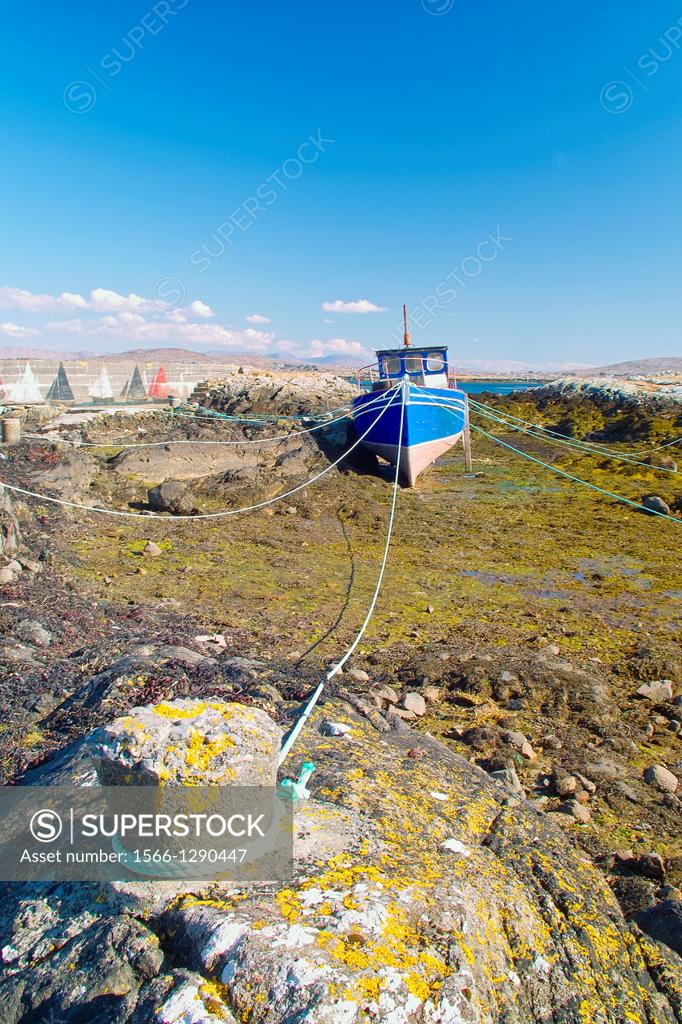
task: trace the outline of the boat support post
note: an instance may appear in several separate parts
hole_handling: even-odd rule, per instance
[[[471,440],[469,400],[467,395],[466,403],[463,436],[463,445],[465,464],[465,470],[467,474],[472,474],[473,470]]]

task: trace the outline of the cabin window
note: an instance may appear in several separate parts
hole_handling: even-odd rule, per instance
[[[418,355],[409,355],[405,357],[405,369],[408,374],[422,373],[422,357]]]
[[[401,374],[401,361],[399,357],[385,357],[382,364],[385,373],[390,376]]]
[[[428,356],[427,361],[427,369],[432,372],[439,372],[444,370],[445,366],[445,360],[443,354],[439,353],[433,353]]]

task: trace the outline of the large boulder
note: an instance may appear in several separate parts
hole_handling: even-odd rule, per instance
[[[215,699],[210,701],[180,700],[132,709],[130,713],[92,734],[91,747],[102,785],[238,785],[271,786],[275,784],[282,732],[270,717],[260,709]]]
[[[54,943],[44,942],[44,952],[25,970],[9,970],[0,984],[0,1018],[4,1024],[25,1024],[29,1022],[86,1021],[127,1021],[136,1007],[141,987],[158,974],[164,958],[158,938],[146,926],[134,919],[123,915],[97,920],[62,942],[57,931]],[[40,918],[31,907],[22,909],[17,920],[27,917],[34,936],[49,937],[49,925],[57,922]],[[19,960],[11,943],[3,949],[4,962]]]
[[[157,512],[166,512],[176,515],[188,515],[195,511],[195,503],[194,498],[186,483],[178,480],[168,480],[148,490],[148,500],[150,508]]]
[[[547,818],[511,796],[488,775],[431,738],[402,727],[379,732],[345,703],[333,698],[312,715],[283,771],[296,776],[304,759],[315,762],[311,799],[295,804],[295,876],[286,884],[208,890],[183,896],[173,890],[145,907],[134,899],[135,882],[126,886],[127,909],[118,910],[111,888],[105,887],[96,901],[86,889],[61,885],[32,923],[31,949],[13,960],[9,1022],[29,1021],[15,1009],[21,998],[33,1013],[54,1008],[67,1020],[85,1020],[103,994],[102,977],[107,979],[110,1002],[98,1004],[119,1024],[180,1021],[208,1024],[220,1013],[255,1024],[359,1024],[368,1020],[396,1024],[605,1024],[674,1024],[680,1009],[675,980],[682,962],[673,949],[628,926],[604,877]],[[106,729],[94,741],[116,780],[124,767],[138,779],[152,782],[170,769],[176,782],[188,778],[167,751],[179,742],[186,754],[201,740],[200,767],[188,781],[213,781],[215,768],[234,759],[235,747],[204,759],[206,744],[240,726],[243,736],[273,753],[278,730],[263,713],[211,700],[202,711],[195,701],[142,709]],[[99,955],[88,941],[87,964],[78,989],[67,979],[60,995],[41,987],[47,974],[58,978],[67,962],[80,972],[87,935],[101,942]],[[143,928],[163,937],[163,964],[152,938],[146,960],[132,932],[124,945],[108,938],[117,929]],[[9,936],[36,893],[28,886],[14,888],[15,916],[4,925]],[[70,893],[84,905],[58,917],[51,909]],[[346,727],[342,736],[329,736],[322,726],[330,720]]]

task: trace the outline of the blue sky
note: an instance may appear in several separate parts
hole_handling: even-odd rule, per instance
[[[161,345],[293,355],[360,354],[394,338],[403,301],[411,308],[415,341],[448,344],[454,361],[518,360],[533,364],[598,363],[650,355],[680,355],[680,274],[682,242],[682,7],[666,0],[560,4],[490,0],[348,0],[343,4],[168,0],[104,5],[3,2],[0,191],[0,344],[108,351]]]

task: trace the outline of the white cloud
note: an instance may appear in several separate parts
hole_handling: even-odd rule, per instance
[[[80,295],[69,293],[63,293],[58,297],[46,294],[35,294],[26,290],[3,286],[0,290],[0,308],[24,310],[30,312],[73,312],[77,309],[87,308],[87,302]]]
[[[98,288],[92,290],[90,294],[91,300],[87,307],[97,312],[148,312],[158,308],[157,304],[152,300],[144,298],[133,293],[125,296],[109,289]]]
[[[330,340],[324,341],[317,339],[312,340],[307,350],[303,353],[311,358],[320,358],[327,355],[334,354],[340,354],[365,357],[370,357],[369,351],[356,341],[350,341],[340,338],[336,338]]]
[[[134,346],[173,344],[180,347],[187,344],[244,351],[264,352],[272,347],[273,335],[250,329],[240,331],[217,324],[179,320],[170,316],[163,319],[148,320],[138,314],[122,312],[93,319],[81,318],[51,321],[45,326],[52,332],[89,338],[109,342],[113,340],[123,340]]]
[[[70,313],[90,311],[100,313],[130,312],[135,313],[165,313],[164,307],[153,300],[133,293],[125,295],[103,288],[96,288],[91,291],[88,299],[77,293],[63,292],[59,297],[48,294],[32,293],[26,290],[3,286],[0,290],[0,308],[21,310],[39,313]],[[189,315],[204,317],[213,316],[213,311],[204,303],[197,299],[185,308]]]
[[[213,317],[215,314],[210,306],[199,300],[195,300],[183,309],[187,315],[199,316],[198,317],[207,319]]]
[[[68,341],[69,337],[93,343],[104,349],[124,344],[128,347],[187,346],[207,350],[216,349],[279,356],[291,359],[318,359],[331,354],[364,359],[370,355],[359,342],[338,338],[303,343],[278,338],[274,332],[263,329],[271,319],[257,312],[245,318],[249,326],[242,329],[210,321],[215,315],[209,304],[197,299],[180,308],[162,307],[152,300],[133,293],[126,295],[104,288],[93,289],[87,298],[78,294],[65,292],[58,296],[38,294],[24,290],[0,287],[0,308],[16,308],[26,312],[47,314],[39,329],[24,327],[11,323],[0,324],[0,335],[16,338],[25,338],[46,332]],[[363,300],[350,306],[378,308]]]
[[[333,302],[326,302],[322,304],[322,311],[330,313],[356,314],[379,313],[386,312],[386,307],[381,307],[365,299],[348,302],[341,300],[336,300]]]
[[[20,339],[39,335],[41,332],[37,330],[20,326],[10,322],[6,322],[4,323],[0,323],[0,334],[12,338],[16,338]]]

